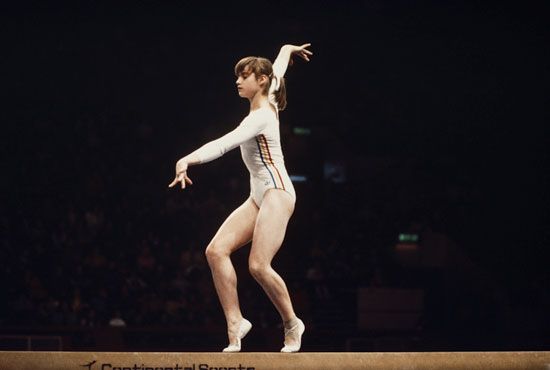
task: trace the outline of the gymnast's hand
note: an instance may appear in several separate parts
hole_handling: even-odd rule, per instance
[[[284,46],[289,50],[291,55],[297,55],[303,59],[308,62],[310,61],[309,56],[313,55],[313,53],[309,50],[306,49],[311,46],[311,43],[307,43],[299,46],[295,45],[291,45],[289,44]],[[290,58],[289,62],[289,66],[293,64],[293,62],[292,58]]]
[[[181,158],[176,164],[176,168],[175,170],[176,174],[174,180],[167,186],[171,187],[175,186],[178,182],[181,182],[181,187],[183,190],[186,186],[186,184],[192,185],[193,183],[191,179],[187,176],[188,163]]]

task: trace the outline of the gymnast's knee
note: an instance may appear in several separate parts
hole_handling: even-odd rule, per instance
[[[215,262],[218,260],[227,257],[231,254],[228,252],[228,248],[221,243],[215,240],[213,240],[207,247],[205,251],[205,255],[208,262],[210,263]]]
[[[271,266],[268,264],[256,261],[249,261],[249,271],[254,278],[254,279],[258,281],[262,281],[265,280],[265,277],[268,276],[271,269]]]

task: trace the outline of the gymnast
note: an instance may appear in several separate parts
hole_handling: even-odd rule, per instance
[[[312,52],[308,49],[311,44],[307,43],[299,46],[287,44],[283,46],[273,64],[266,58],[252,56],[241,59],[235,66],[236,84],[239,96],[248,99],[250,104],[250,112],[234,130],[219,138],[206,144],[176,162],[175,177],[168,187],[173,187],[180,183],[182,190],[193,183],[188,174],[188,167],[211,161],[220,157],[228,151],[240,146],[242,158],[250,174],[250,197],[229,215],[207,246],[205,254],[212,273],[214,283],[227,323],[229,344],[222,352],[240,352],[241,341],[253,326],[241,313],[237,290],[237,277],[229,255],[252,241],[249,257],[249,271],[256,281],[261,285],[282,318],[284,329],[284,345],[280,352],[296,352],[300,350],[302,336],[306,327],[294,311],[286,284],[279,274],[272,268],[271,262],[282,244],[289,220],[293,213],[296,199],[295,190],[286,170],[280,141],[279,114],[286,106],[286,92],[284,76],[288,66],[293,64],[292,56],[298,56],[308,62]]]

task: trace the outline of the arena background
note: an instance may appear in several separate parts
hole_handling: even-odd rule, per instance
[[[168,188],[177,158],[237,126],[249,107],[236,94],[233,66],[242,56],[259,55],[274,59],[282,43],[312,43],[312,62],[297,60],[287,73],[288,107],[281,115],[281,133],[287,167],[296,180],[297,208],[275,266],[286,279],[297,310],[308,326],[302,349],[326,351],[497,350],[548,349],[550,345],[548,243],[548,133],[546,115],[548,71],[548,4],[543,2],[369,1],[242,2],[144,1],[25,2],[2,6],[2,146],[0,283],[3,298],[0,307],[0,348],[25,349],[32,338],[32,349],[217,351],[226,344],[224,320],[202,251],[223,219],[248,196],[248,177],[237,149],[217,161],[189,170],[195,185],[183,192]],[[248,273],[246,247],[234,256],[243,310],[256,326],[244,348],[253,351],[279,350],[283,331],[275,310]]]

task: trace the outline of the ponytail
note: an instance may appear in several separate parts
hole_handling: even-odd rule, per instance
[[[277,101],[278,111],[282,111],[286,108],[287,104],[286,93],[286,88],[285,79],[283,76],[280,80],[279,89],[274,92],[276,103]]]

